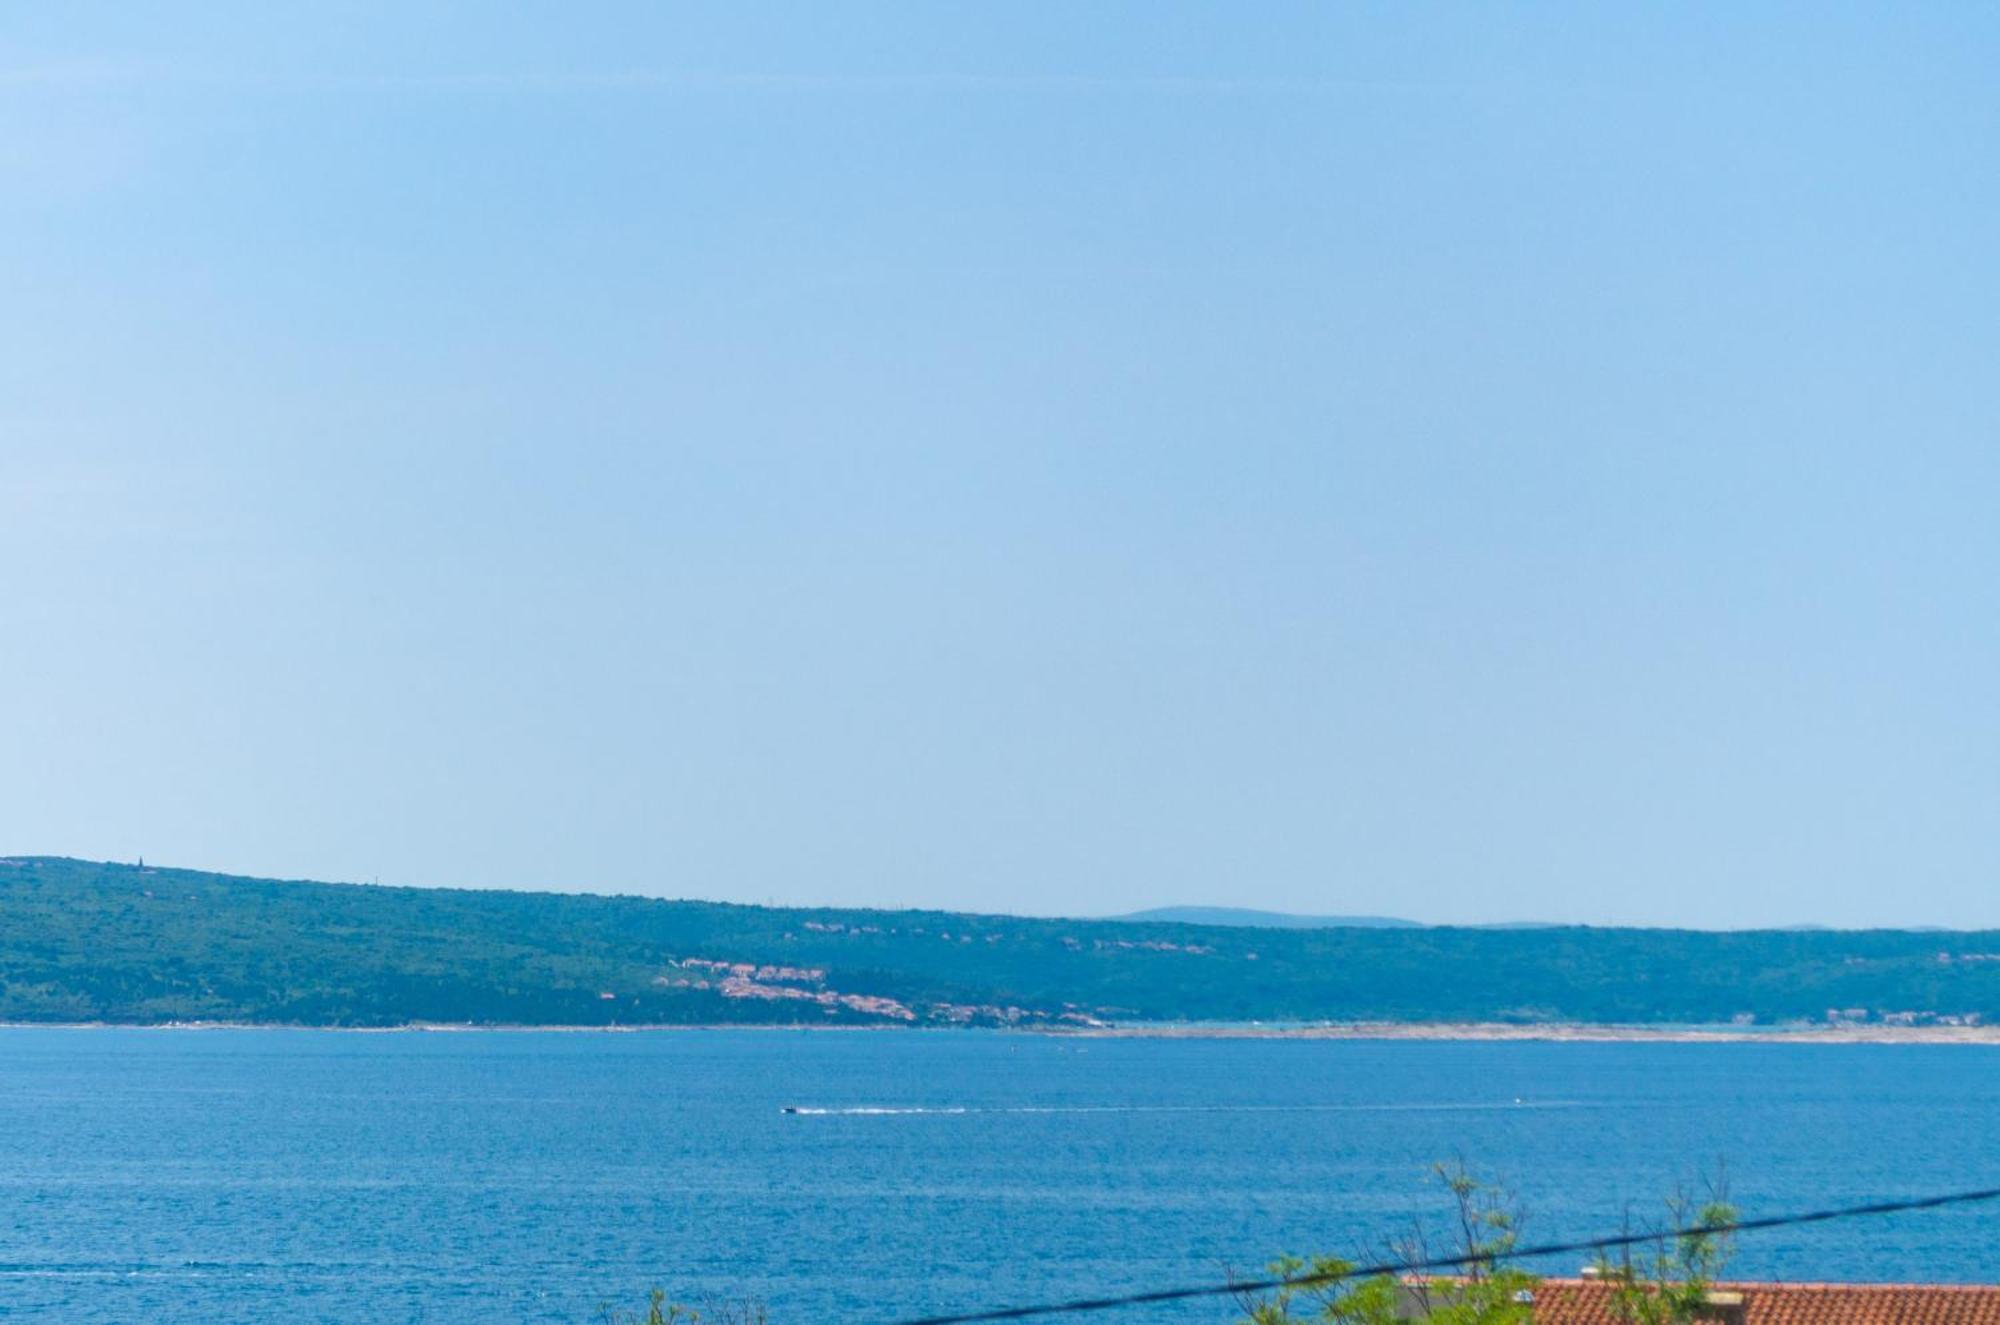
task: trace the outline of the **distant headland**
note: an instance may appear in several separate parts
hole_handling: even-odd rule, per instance
[[[1712,931],[1551,926],[1487,928],[1407,925],[1377,920],[1278,927],[1133,918],[1074,920],[938,912],[764,907],[635,897],[276,881],[170,868],[45,857],[0,857],[0,1022],[79,1025],[270,1025],[342,1028],[999,1027],[1096,1035],[1592,1040],[1599,1039],[2000,1043],[2000,933],[1923,930]]]

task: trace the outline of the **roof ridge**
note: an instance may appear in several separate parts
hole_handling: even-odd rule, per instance
[[[1914,1281],[1717,1280],[1710,1283],[1709,1287],[1720,1290],[1777,1289],[1792,1291],[1877,1291],[2000,1294],[2000,1283],[1949,1283]],[[1540,1279],[1543,1286],[1572,1286],[1610,1290],[1614,1285],[1614,1280],[1571,1276],[1547,1276]]]

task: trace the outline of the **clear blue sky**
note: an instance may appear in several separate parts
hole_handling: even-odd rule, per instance
[[[0,25],[0,847],[297,876],[1060,913],[1193,901],[1456,920],[2000,924],[2000,10],[1989,6],[1673,5],[397,4],[14,5]]]

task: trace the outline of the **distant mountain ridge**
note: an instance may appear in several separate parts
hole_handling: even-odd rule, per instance
[[[1246,928],[1299,929],[1336,928],[1422,928],[1421,922],[1401,918],[1377,916],[1330,916],[1297,914],[1245,908],[1213,906],[1167,906],[1105,917],[1109,921],[1149,923],[1171,923]]]
[[[766,907],[634,897],[293,882],[51,857],[0,858],[0,1022],[234,1023],[373,1027],[417,1024],[603,1026],[718,1024],[1067,1027],[1164,1022],[1283,1022],[1958,1025],[2000,1019],[2000,932],[1643,930],[1610,928],[1258,927],[1135,920],[1067,920],[925,911]]]

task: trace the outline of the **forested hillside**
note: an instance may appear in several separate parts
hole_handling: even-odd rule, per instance
[[[1152,1021],[1479,1020],[1625,1023],[1824,1022],[1836,1008],[1847,1019],[1901,1022],[2000,1017],[2000,933],[1408,928],[1263,929],[918,912],[774,908],[619,897],[288,882],[51,858],[0,859],[0,1021],[241,1021],[349,1027],[433,1023],[603,1025],[723,1023],[1066,1025]]]

